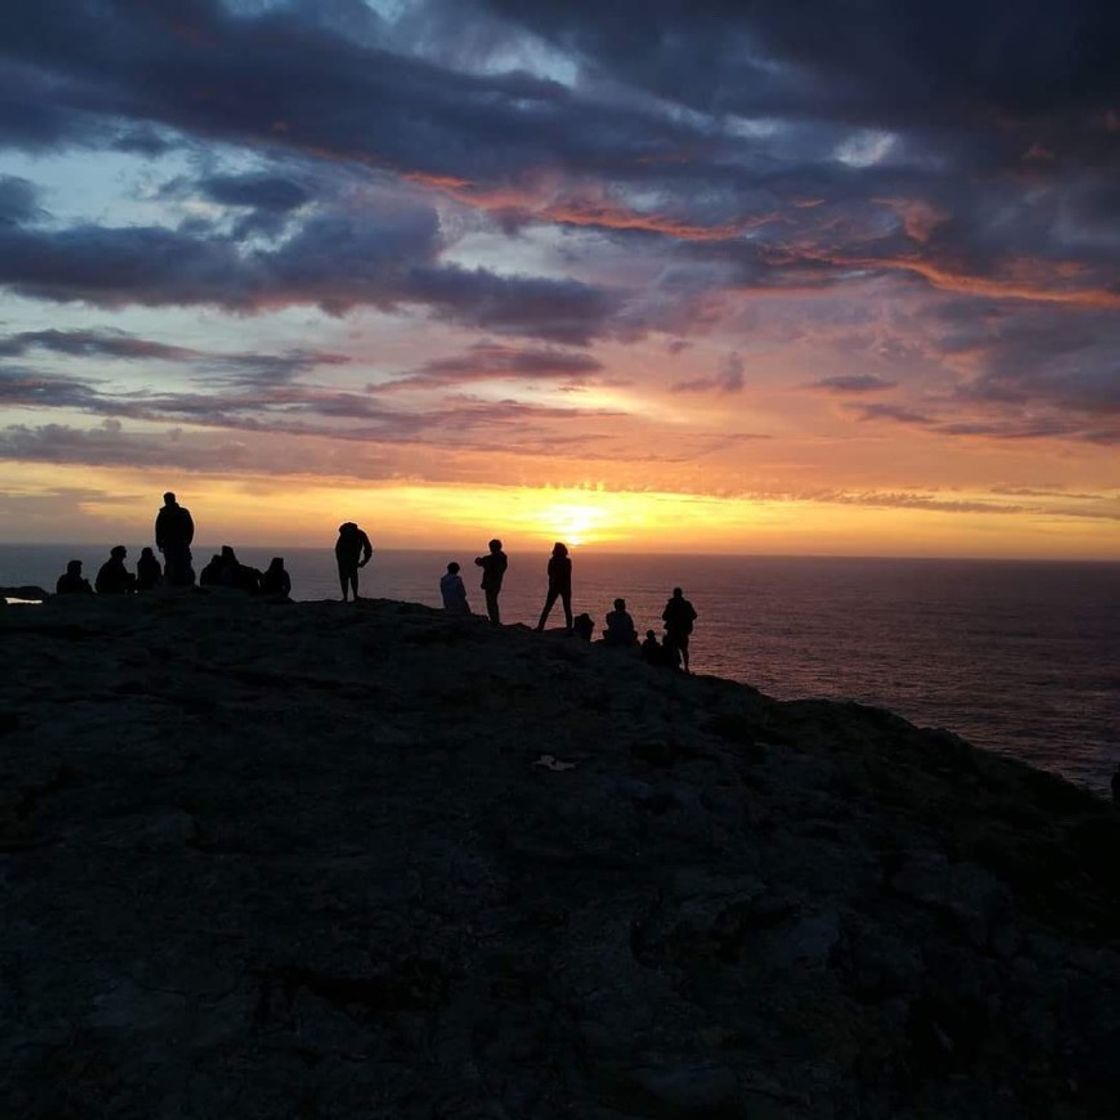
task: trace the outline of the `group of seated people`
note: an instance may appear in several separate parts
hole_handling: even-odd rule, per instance
[[[102,564],[92,587],[82,573],[82,560],[68,561],[66,572],[57,580],[56,594],[97,594],[108,595],[150,591],[164,582],[164,572],[151,547],[143,548],[134,574],[126,566],[127,549],[121,544],[111,549],[109,559]],[[274,557],[265,573],[239,562],[232,548],[227,545],[203,568],[199,578],[199,586],[225,587],[279,599],[289,599],[292,582],[281,557]]]
[[[274,557],[265,572],[240,562],[231,546],[222,546],[220,554],[214,554],[199,574],[199,586],[223,587],[280,599],[288,599],[291,591],[291,580],[281,557]]]
[[[128,594],[150,590],[162,583],[162,567],[150,547],[143,548],[134,574],[125,567],[127,549],[121,544],[111,549],[109,558],[100,567],[93,586],[82,574],[82,560],[69,560],[65,573],[60,576],[56,584],[56,594],[93,594],[95,589],[98,594]]]

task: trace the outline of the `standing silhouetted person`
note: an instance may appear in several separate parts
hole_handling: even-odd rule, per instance
[[[127,570],[124,563],[128,550],[122,545],[118,545],[111,549],[110,558],[100,567],[95,582],[95,588],[98,594],[128,594],[134,590],[136,579],[135,575]]]
[[[178,504],[174,493],[168,491],[164,496],[164,505],[157,514],[155,525],[156,548],[164,554],[165,577],[168,584],[175,586],[191,586],[195,582],[190,547],[193,540],[194,524],[189,510]]]
[[[262,594],[278,599],[286,599],[290,596],[291,586],[290,574],[285,570],[283,558],[275,556],[271,561],[269,566],[262,576],[260,582],[260,590]]]
[[[154,589],[160,582],[162,577],[162,568],[151,547],[144,546],[137,564],[136,583],[137,592]]]
[[[678,650],[683,660],[684,671],[689,673],[689,640],[697,614],[691,603],[683,597],[683,593],[681,587],[675,587],[662,615],[666,630],[665,645]]]
[[[617,597],[613,602],[613,610],[605,616],[604,643],[611,646],[631,647],[637,644],[638,636],[631,615],[627,612],[625,600]]]
[[[489,551],[487,555],[475,558],[474,563],[483,569],[481,587],[484,593],[488,616],[492,624],[500,625],[499,597],[504,575],[508,566],[507,556],[502,550],[502,542],[498,539],[494,539],[489,542]]]
[[[355,523],[347,522],[339,526],[339,536],[335,546],[335,551],[343,602],[347,601],[348,590],[352,590],[354,602],[358,601],[358,569],[366,565],[372,556],[373,548],[368,536]]]
[[[448,612],[458,614],[469,614],[470,611],[464,584],[460,574],[460,565],[456,562],[449,562],[446,573],[440,579],[440,589],[444,607]]]
[[[67,565],[66,572],[60,576],[56,584],[56,594],[93,594],[93,590],[88,580],[84,579],[82,575],[82,562],[78,560],[70,560]]]
[[[561,599],[565,615],[566,627],[569,633],[573,630],[573,621],[571,607],[571,598],[572,562],[568,554],[567,546],[560,542],[556,542],[547,567],[548,581],[548,590],[545,603],[536,630],[543,631],[550,612],[558,597]]]

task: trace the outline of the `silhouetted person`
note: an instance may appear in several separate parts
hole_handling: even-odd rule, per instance
[[[72,560],[68,562],[66,572],[60,576],[56,584],[56,594],[93,594],[93,590],[88,580],[82,578],[82,562],[78,560]]]
[[[588,613],[582,613],[574,618],[572,629],[574,634],[582,640],[590,642],[594,631],[594,621]]]
[[[651,665],[660,666],[665,665],[664,652],[653,630],[647,630],[645,638],[641,645],[642,660]]]
[[[358,601],[358,569],[365,566],[372,556],[373,548],[368,536],[355,523],[347,522],[339,526],[339,536],[335,546],[335,551],[343,602],[347,601],[348,590],[352,590],[354,602]]]
[[[262,594],[277,599],[286,599],[290,597],[291,585],[290,575],[284,567],[283,557],[274,557],[271,561],[269,567],[261,577],[260,582],[260,590]]]
[[[631,616],[626,610],[626,604],[624,599],[618,598],[613,601],[613,610],[605,616],[604,641],[606,645],[618,647],[632,647],[638,643],[638,636]]]
[[[226,545],[221,548],[215,581],[217,585],[254,594],[261,590],[261,573],[256,569],[240,562],[231,546]]]
[[[137,566],[136,581],[136,590],[140,592],[150,590],[158,586],[162,578],[162,571],[161,566],[152,549],[146,546],[142,550]]]
[[[222,556],[218,554],[213,554],[210,560],[203,568],[199,575],[199,585],[204,587],[219,585],[223,562]]]
[[[168,491],[164,496],[164,505],[157,514],[155,525],[156,548],[163,553],[166,583],[175,586],[191,586],[195,582],[190,547],[193,540],[194,524],[189,510],[178,504],[174,493]]]
[[[691,603],[683,597],[683,593],[681,587],[675,587],[663,613],[666,635],[664,644],[678,650],[683,660],[684,671],[689,673],[689,640],[697,614]]]
[[[571,596],[572,562],[568,554],[567,546],[560,542],[556,542],[547,568],[548,580],[548,590],[545,603],[536,629],[539,632],[544,630],[550,612],[558,597],[561,599],[565,615],[566,627],[570,634],[573,624],[571,608]]]
[[[481,587],[484,593],[488,616],[492,624],[500,625],[499,597],[504,575],[508,566],[508,558],[502,550],[502,541],[494,538],[488,545],[489,551],[487,555],[475,558],[474,563],[483,569]]]
[[[460,574],[460,565],[456,562],[449,562],[446,573],[440,579],[440,589],[444,607],[449,613],[464,614],[470,613],[465,587]]]
[[[95,588],[98,594],[129,594],[134,590],[136,579],[135,575],[127,570],[124,563],[128,551],[122,544],[111,548],[110,557],[100,568],[95,581]]]

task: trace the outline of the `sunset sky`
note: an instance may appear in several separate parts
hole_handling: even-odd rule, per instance
[[[802,4],[664,0],[287,0],[35,0],[5,8],[0,58],[0,542],[145,540],[165,488],[191,508],[204,541],[329,546],[340,520],[358,520],[381,547],[550,543],[663,551],[1120,558],[1120,5],[1088,2]]]

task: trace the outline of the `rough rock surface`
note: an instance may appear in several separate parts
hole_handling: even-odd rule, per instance
[[[0,620],[0,1115],[29,1118],[395,1117],[438,1118],[748,1118],[1115,1117],[1120,1096],[1120,813],[1057,778],[976,750],[947,732],[919,730],[885,711],[821,702],[777,703],[742,685],[652,670],[623,653],[393,602],[277,605],[203,594],[9,608]]]

